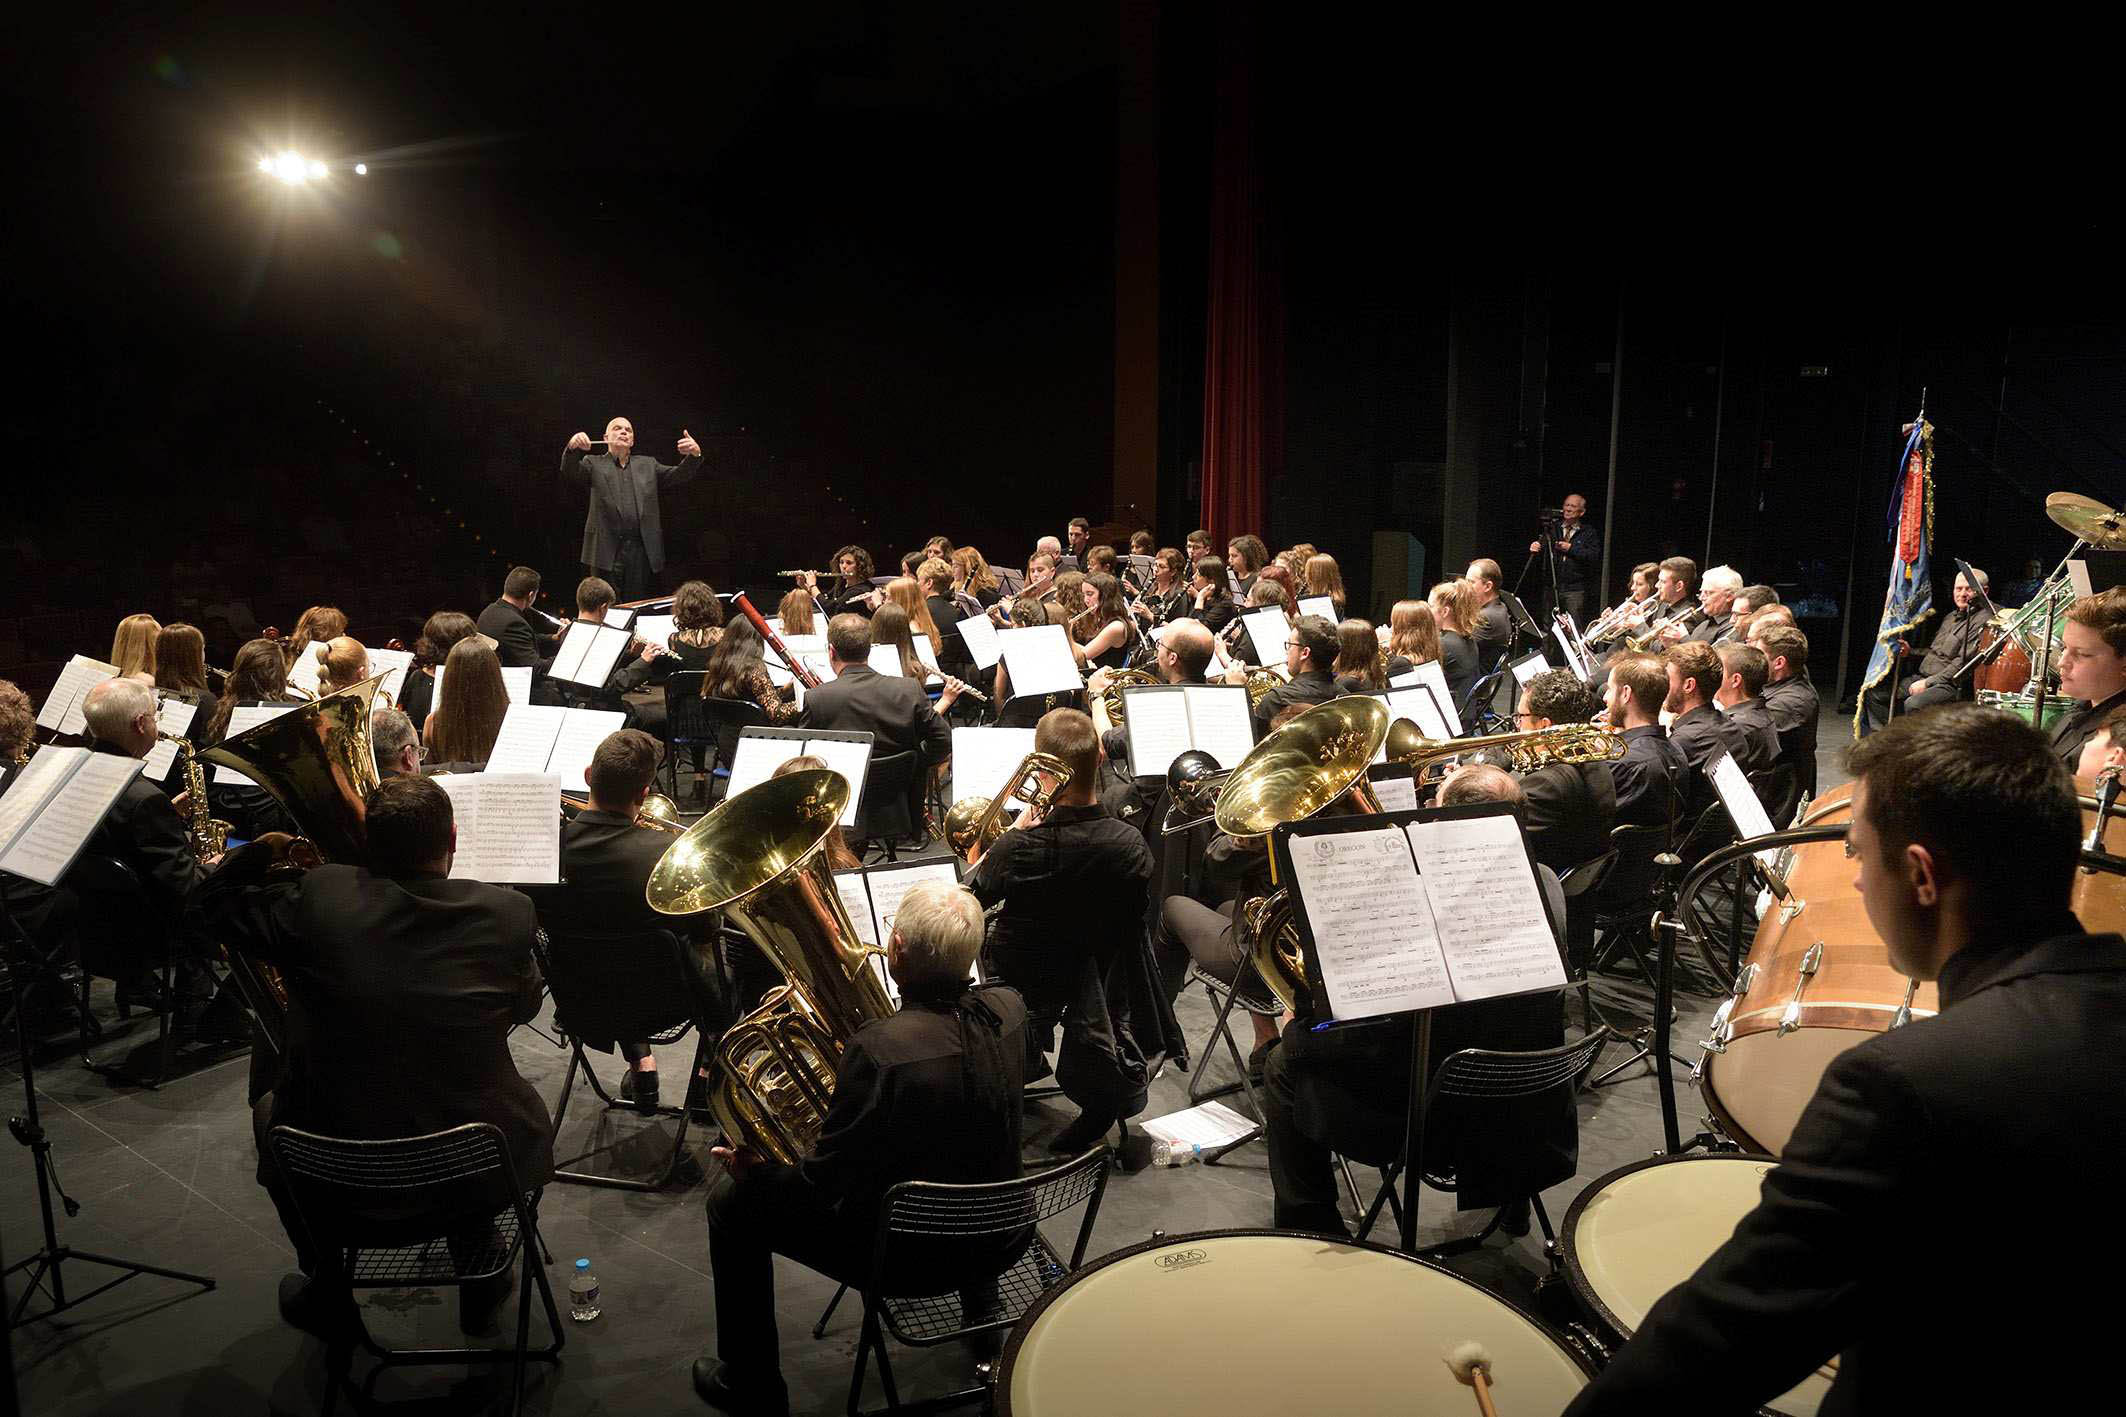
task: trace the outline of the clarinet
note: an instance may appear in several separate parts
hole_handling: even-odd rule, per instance
[[[752,604],[744,593],[740,592],[734,598],[734,606],[750,621],[766,642],[782,659],[799,682],[808,690],[816,690],[820,685],[818,678],[795,656],[789,652],[779,636]]]

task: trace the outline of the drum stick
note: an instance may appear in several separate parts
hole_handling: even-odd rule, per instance
[[[1482,1417],[1498,1417],[1490,1392],[1490,1357],[1482,1344],[1474,1340],[1468,1340],[1457,1345],[1445,1355],[1445,1360],[1457,1379],[1474,1390]]]

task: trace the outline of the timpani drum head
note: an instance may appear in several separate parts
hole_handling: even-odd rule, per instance
[[[1721,1155],[1656,1158],[1614,1171],[1592,1183],[1574,1202],[1560,1229],[1560,1246],[1571,1285],[1583,1303],[1627,1341],[1659,1299],[1689,1276],[1732,1235],[1739,1222],[1758,1204],[1763,1179],[1777,1163],[1769,1157]],[[1821,1370],[1767,1406],[1792,1417],[1813,1417],[1830,1386],[1829,1373]]]
[[[1446,1351],[1473,1338],[1490,1352],[1494,1398],[1501,1412],[1557,1413],[1591,1380],[1585,1360],[1521,1310],[1445,1269],[1379,1247],[1290,1232],[1228,1231],[1184,1235],[1119,1252],[1081,1270],[1047,1293],[1018,1327],[1001,1361],[996,1410],[1005,1417],[1075,1417],[1112,1411],[1278,1417],[1296,1413],[1470,1415],[1477,1401],[1443,1361]]]

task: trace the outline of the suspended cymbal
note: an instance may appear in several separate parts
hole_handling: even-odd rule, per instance
[[[2097,549],[2126,550],[2126,515],[2090,498],[2067,492],[2055,492],[2046,498],[2046,514],[2055,523]]]

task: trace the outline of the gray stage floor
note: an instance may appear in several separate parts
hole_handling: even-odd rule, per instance
[[[11,1339],[27,1413],[315,1412],[324,1394],[323,1345],[279,1322],[274,1287],[294,1261],[270,1203],[255,1183],[243,1058],[199,1069],[150,1092],[113,1085],[67,1057],[37,1070],[39,1100],[61,1178],[82,1213],[57,1219],[62,1244],[214,1276],[215,1290],[141,1277],[55,1320],[28,1322]],[[703,1411],[688,1383],[688,1364],[714,1341],[702,1182],[654,1194],[557,1184],[546,1189],[540,1220],[557,1262],[551,1274],[569,1331],[559,1370],[533,1365],[528,1412],[646,1416]],[[1113,1176],[1087,1253],[1100,1254],[1167,1232],[1268,1225],[1270,1185],[1260,1141],[1214,1164]],[[842,1411],[860,1315],[845,1303],[822,1341],[809,1334],[833,1284],[789,1262],[778,1262],[777,1295],[784,1367],[797,1413]],[[1579,1174],[1543,1197],[1554,1222],[1591,1180],[1660,1149],[1660,1118],[1652,1071],[1642,1065],[1611,1086],[1581,1094]],[[670,1123],[622,1113],[597,1121],[581,1082],[556,1155],[604,1145],[600,1166],[646,1175],[670,1143]],[[495,1370],[442,1367],[385,1374],[377,1386],[380,1404],[418,1413],[483,1411],[507,1392]],[[371,1295],[365,1313],[382,1340],[456,1343],[455,1298],[433,1290]],[[1242,1296],[1216,1314],[1173,1314],[1176,1362],[1203,1361],[1210,1335],[1233,1357],[1248,1351],[1276,1299]],[[1451,1260],[1451,1268],[1487,1288],[1526,1304],[1545,1268],[1540,1231]],[[0,1143],[0,1241],[11,1264],[41,1240],[28,1151]],[[960,1384],[973,1369],[971,1355],[952,1347],[895,1352],[904,1399]],[[568,1056],[528,1028],[512,1038],[518,1066],[551,1102]],[[589,1324],[567,1323],[563,1287],[571,1260],[588,1256],[603,1285],[603,1315]],[[1649,1018],[1648,993],[1634,980],[1601,979],[1595,997],[1612,1022],[1629,1028]],[[1420,1244],[1480,1229],[1487,1213],[1456,1214],[1451,1197],[1424,1193]],[[1680,995],[1679,1052],[1691,1058],[1715,1002],[1709,995]],[[1033,1103],[1026,1118],[1029,1154],[1072,1116],[1070,1107]],[[1170,1070],[1154,1084],[1149,1117],[1186,1106],[1186,1077]],[[1192,1045],[1208,1036],[1213,1018],[1199,991],[1184,995],[1179,1014]],[[1685,1136],[1697,1130],[1702,1108],[1679,1069],[1679,1102]],[[68,1271],[76,1291],[102,1282],[91,1265]],[[1822,741],[1843,744],[1845,724],[1826,713]],[[19,1073],[8,1069],[9,1112],[22,1108]],[[714,1174],[699,1130],[689,1129],[688,1146]],[[685,1060],[669,1050],[661,1057],[673,1087]],[[1827,746],[1822,782],[1843,780]],[[1369,1191],[1376,1173],[1357,1168],[1360,1188]],[[7,1285],[10,1305],[22,1289],[19,1275]],[[1066,1250],[1071,1230],[1051,1235]],[[603,1060],[609,1082],[620,1064]]]

